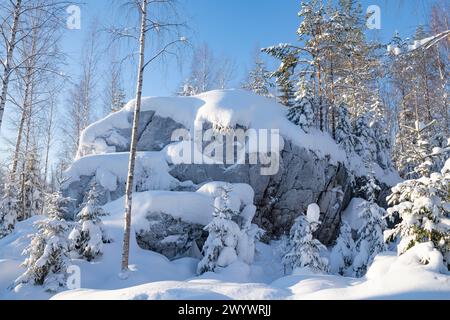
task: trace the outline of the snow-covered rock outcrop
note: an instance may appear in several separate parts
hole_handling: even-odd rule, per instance
[[[329,135],[314,130],[307,134],[286,119],[286,108],[269,99],[239,90],[220,90],[205,93],[194,97],[144,98],[139,129],[137,177],[136,191],[160,190],[195,191],[207,182],[216,181],[249,184],[254,190],[254,203],[257,208],[256,223],[265,230],[268,237],[278,236],[288,231],[294,220],[311,202],[320,204],[322,225],[318,232],[318,238],[327,245],[334,240],[340,223],[340,216],[353,195],[353,173],[365,175],[361,160],[348,158],[344,151],[340,149]],[[121,111],[112,114],[87,128],[83,133],[76,161],[72,168],[67,172],[69,179],[64,187],[65,193],[76,199],[76,205],[81,203],[88,184],[94,178],[105,190],[105,202],[117,199],[124,194],[127,153],[129,147],[134,101],[130,101]],[[191,141],[200,128],[202,136],[210,130],[209,142],[217,141],[225,146],[233,129],[249,130],[266,130],[280,134],[281,138],[275,142],[269,134],[269,146],[279,143],[279,157],[270,157],[273,153],[267,155],[272,161],[249,164],[250,157],[255,154],[254,147],[265,141],[260,135],[256,144],[252,144],[248,134],[242,144],[236,143],[236,150],[247,151],[244,163],[239,164],[237,154],[224,154],[222,162],[211,161],[211,155],[200,155],[201,162],[180,161],[180,148],[185,142],[174,142],[172,135],[178,130],[189,131]],[[394,176],[375,165],[382,183],[389,185],[395,180],[382,178]],[[202,140],[191,148],[192,154],[187,156],[192,160],[198,159],[198,148],[207,146],[206,141]],[[275,162],[276,170],[270,175],[262,174],[263,170]],[[176,203],[182,208],[187,205],[181,197]],[[173,220],[164,218],[165,222]]]

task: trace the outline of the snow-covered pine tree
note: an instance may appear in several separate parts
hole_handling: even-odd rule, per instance
[[[356,119],[354,129],[354,133],[358,138],[355,148],[356,153],[362,158],[365,163],[372,163],[377,162],[377,138],[373,129],[371,125],[369,114],[363,114]]]
[[[69,236],[69,240],[71,241],[71,247],[77,251],[81,257],[85,258],[88,262],[101,255],[103,251],[103,244],[109,242],[109,239],[102,224],[101,217],[108,215],[98,204],[99,193],[95,182],[91,187],[88,193],[86,202],[82,210],[78,213],[77,217],[79,220]]]
[[[20,220],[24,220],[29,218],[34,215],[38,215],[42,213],[44,203],[43,198],[44,200],[43,184],[37,158],[36,150],[33,148],[28,154],[26,160],[24,169],[21,176],[19,195]]]
[[[408,39],[404,41],[396,34],[389,48],[391,53],[388,68],[390,68],[393,87],[392,96],[398,106],[398,129],[394,151],[395,163],[401,176],[407,179],[415,179],[435,171],[440,171],[439,167],[433,166],[433,161],[429,156],[434,144],[433,139],[436,134],[445,133],[448,137],[449,125],[448,100],[445,95],[448,90],[441,90],[446,87],[445,64],[448,55],[444,50],[440,52],[438,45],[426,48],[420,45],[421,41],[432,35],[419,25],[411,43]]]
[[[356,251],[352,267],[354,276],[361,277],[366,273],[368,267],[372,262],[375,256],[386,249],[383,232],[386,227],[386,223],[384,217],[386,211],[375,203],[377,193],[380,189],[376,182],[372,168],[368,166],[369,171],[367,184],[362,189],[365,193],[368,201],[363,201],[358,207],[359,213],[359,217],[361,221],[361,226],[357,232]]]
[[[17,201],[17,189],[14,183],[6,182],[4,189],[4,192],[0,201],[0,239],[11,233],[14,228],[18,218],[19,212]]]
[[[346,152],[350,156],[356,152],[355,149],[356,146],[359,142],[359,140],[353,132],[353,128],[351,123],[350,114],[346,105],[342,103],[337,110],[336,121],[337,119],[336,132],[336,141]]]
[[[69,227],[64,217],[67,213],[67,206],[71,199],[63,197],[60,191],[47,196],[46,212],[48,217],[44,220],[38,221],[36,224],[38,231],[32,238],[31,243],[24,252],[28,257],[23,264],[26,270],[15,282],[16,286],[25,283],[30,283],[34,285],[43,285],[46,291],[55,292],[62,288],[66,285],[67,275],[67,268],[69,265],[69,249],[66,232]]]
[[[408,160],[410,165],[414,167],[413,172],[413,177],[428,177],[431,173],[440,171],[445,161],[450,156],[450,140],[442,136],[442,133],[435,133],[437,123],[433,120],[430,124],[426,125],[417,122],[414,129],[414,134],[416,137],[416,142],[413,146],[411,155]]]
[[[195,87],[190,83],[190,79],[186,79],[184,83],[182,84],[178,93],[177,92],[178,96],[185,96],[185,97],[189,96],[193,96],[197,94],[198,93]]]
[[[340,232],[335,244],[332,249],[330,255],[330,272],[334,274],[347,275],[348,270],[351,266],[353,262],[353,258],[355,251],[355,243],[352,237],[352,231],[350,226],[347,222],[343,221],[340,228]]]
[[[237,260],[236,248],[241,231],[238,225],[233,220],[239,213],[231,208],[230,203],[230,194],[232,190],[232,185],[227,185],[221,188],[221,195],[215,199],[214,205],[213,220],[204,229],[210,233],[205,243],[202,251],[203,251],[204,258],[200,261],[197,269],[197,273],[200,274],[210,271],[214,272],[219,267],[226,267]]]
[[[326,251],[326,247],[318,240],[313,238],[313,233],[317,230],[320,223],[318,220],[318,216],[315,212],[309,211],[307,215],[302,214],[296,219],[294,224],[291,229],[290,233],[288,246],[289,250],[282,259],[282,262],[285,267],[285,272],[289,271],[294,271],[298,268],[307,268],[314,272],[328,272],[328,259],[321,256],[321,251]]]
[[[388,240],[392,241],[398,239],[400,240],[397,249],[399,256],[417,244],[431,241],[434,245],[442,254],[448,266],[450,263],[450,230],[449,226],[450,198],[450,160],[448,160],[440,173],[433,173],[428,177],[423,177],[406,181],[399,184],[392,189],[392,193],[388,198],[388,203],[391,207],[387,209],[388,214],[392,219],[401,218],[401,222],[395,226]]]
[[[390,168],[392,164],[390,158],[390,143],[385,125],[382,121],[373,120],[375,117],[372,112],[365,113],[367,114],[362,115],[356,119],[353,132],[356,137],[355,152],[367,163],[377,163],[381,168],[386,169]]]
[[[279,44],[281,45],[266,48],[262,49],[262,51],[281,61],[279,68],[271,74],[271,77],[274,77],[279,92],[278,99],[280,103],[288,107],[292,107],[295,97],[295,81],[293,77],[295,69],[298,63],[298,50],[292,48],[292,46],[288,44]]]
[[[377,49],[381,47],[379,44],[367,40],[365,35],[367,18],[362,11],[361,1],[357,0],[339,0],[335,9],[331,9],[328,25],[330,25],[327,31],[328,49],[333,51],[329,53],[329,63],[334,61],[334,66],[333,70],[335,82],[335,94],[337,104],[344,103],[348,106],[353,121],[363,115],[368,113],[377,97],[378,93],[376,89],[376,80],[380,73],[380,61],[379,56],[385,52],[378,53]]]
[[[287,117],[290,121],[302,128],[306,132],[308,132],[310,128],[314,126],[315,119],[314,102],[313,92],[309,87],[309,85],[303,77],[297,85],[298,89],[295,94],[295,98],[294,105],[290,108],[288,112]]]
[[[265,62],[257,55],[255,59],[254,65],[253,69],[249,72],[247,80],[243,83],[242,88],[246,90],[251,91],[257,94],[265,97],[272,98],[273,96],[270,91],[274,86],[270,79],[271,73],[267,70]]]

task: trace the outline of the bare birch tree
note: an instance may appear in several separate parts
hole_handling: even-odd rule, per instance
[[[237,66],[236,62],[232,59],[224,56],[220,60],[217,72],[217,77],[216,75],[218,89],[225,89],[229,88],[230,83],[234,80],[236,76]]]
[[[4,61],[2,61],[3,71],[2,80],[1,78],[2,85],[0,99],[0,130],[2,125],[3,116],[6,104],[9,83],[10,79],[13,69],[13,65],[12,61],[15,48],[17,44],[16,39],[18,33],[19,23],[19,19],[22,12],[22,0],[16,0],[13,9],[12,25],[10,25],[10,29],[9,38],[5,38],[6,50],[6,57]],[[4,22],[8,27],[8,14],[6,14],[2,24],[2,26]],[[1,34],[5,37],[8,33],[4,32],[7,30],[1,30]]]
[[[106,75],[106,79],[105,80],[106,84],[104,92],[103,100],[104,108],[104,113],[107,114],[119,111],[125,104],[126,95],[123,86],[122,71],[122,67],[121,63],[117,60],[117,55],[114,50],[113,50]]]
[[[1,88],[0,89],[0,128],[2,128],[5,109],[8,99],[10,89],[14,74],[22,65],[24,61],[14,57],[19,44],[32,35],[35,29],[41,29],[46,27],[49,21],[57,21],[62,22],[62,17],[67,6],[72,3],[71,1],[53,0],[13,0],[0,3],[0,32],[1,38],[0,45],[4,48],[5,56],[0,56],[0,61],[2,70],[0,77]],[[48,18],[41,21],[37,24],[31,27],[30,25],[24,24],[24,20],[28,19],[30,15],[33,16],[37,13]]]
[[[42,0],[42,6],[29,8],[21,23],[24,29],[31,30],[27,36],[23,38],[16,48],[18,60],[22,62],[15,66],[15,73],[16,79],[15,83],[17,88],[14,92],[20,99],[9,97],[12,104],[19,109],[20,117],[16,128],[17,132],[17,138],[15,142],[14,153],[12,157],[12,167],[11,172],[13,180],[16,174],[21,146],[24,138],[24,131],[28,123],[31,123],[31,118],[33,114],[40,113],[41,109],[47,107],[46,101],[48,96],[53,97],[56,92],[50,88],[50,84],[62,79],[59,68],[65,56],[59,50],[57,45],[61,36],[61,23],[57,13],[61,9],[50,7],[46,11],[42,7],[46,2]]]
[[[122,259],[121,263],[122,275],[125,276],[128,270],[129,262],[131,229],[132,207],[132,198],[134,186],[134,180],[135,162],[137,153],[138,129],[140,115],[144,77],[144,73],[147,66],[168,54],[175,55],[172,50],[182,43],[186,41],[185,37],[180,37],[178,31],[184,24],[174,21],[163,21],[163,18],[159,15],[163,9],[175,10],[175,1],[171,0],[133,0],[126,3],[132,5],[139,14],[140,26],[138,36],[128,33],[129,29],[122,30],[115,28],[111,31],[116,38],[123,38],[134,39],[139,45],[138,70],[135,105],[133,121],[129,161],[125,197],[125,220],[123,246]],[[153,43],[155,47],[146,59],[146,46],[147,42]],[[162,39],[156,47],[157,41],[150,41],[156,39],[148,39],[151,34],[158,38]],[[171,40],[167,40],[167,35],[171,36]],[[153,10],[154,15],[149,11]]]
[[[65,134],[64,153],[67,157],[64,162],[70,163],[76,155],[79,146],[82,131],[91,123],[93,118],[101,113],[98,107],[99,102],[96,98],[97,87],[97,83],[100,77],[97,75],[99,62],[101,55],[101,49],[98,40],[100,33],[95,21],[91,26],[83,44],[81,58],[79,62],[81,73],[74,79],[71,87],[68,91],[67,105],[68,107],[65,113],[65,122],[61,128],[62,132]]]

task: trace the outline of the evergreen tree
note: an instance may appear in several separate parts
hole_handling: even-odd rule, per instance
[[[438,133],[434,133],[436,122],[433,120],[432,122],[426,125],[421,122],[416,122],[414,127],[405,127],[414,134],[409,138],[413,141],[408,144],[410,150],[410,154],[405,161],[405,167],[409,169],[409,172],[404,172],[404,175],[410,178],[429,177],[432,172],[439,171],[442,166],[444,161],[448,156],[450,152],[450,145],[448,145],[449,141],[444,138]]]
[[[24,220],[29,218],[34,215],[38,215],[42,213],[44,202],[43,200],[44,196],[44,188],[38,163],[37,155],[35,150],[32,150],[27,156],[24,169],[22,173],[19,194],[20,220]]]
[[[17,190],[14,183],[8,182],[5,185],[4,193],[0,201],[0,239],[4,237],[12,232],[14,228],[18,218],[19,212],[16,195],[17,195]]]
[[[281,61],[279,68],[271,74],[271,77],[274,77],[277,87],[279,93],[278,98],[279,102],[287,107],[291,107],[295,98],[294,96],[295,92],[295,85],[294,72],[296,67],[298,63],[298,54],[297,50],[293,49],[291,45],[287,44],[279,44],[281,45],[266,48],[262,49],[262,51]]]
[[[386,249],[384,239],[383,231],[386,227],[386,223],[384,219],[385,210],[376,204],[376,194],[380,189],[375,180],[373,172],[369,166],[369,171],[368,180],[366,184],[362,189],[366,194],[368,201],[363,201],[358,207],[359,213],[358,215],[361,221],[361,226],[357,232],[356,253],[352,268],[353,268],[354,276],[359,277],[363,276],[366,272],[368,267],[372,262],[376,255]]]
[[[394,240],[399,239],[398,250],[398,255],[402,254],[417,244],[431,241],[434,245],[442,254],[446,260],[447,264],[450,264],[449,258],[450,246],[450,229],[448,224],[450,208],[450,160],[447,160],[446,164],[440,173],[433,173],[428,177],[422,177],[418,179],[413,179],[400,183],[392,189],[392,193],[388,198],[388,203],[391,207],[387,210],[388,214],[392,219],[401,218],[401,222],[395,226],[388,240]]]
[[[347,275],[348,270],[352,265],[353,261],[353,257],[355,249],[355,243],[352,237],[352,231],[350,226],[347,222],[343,221],[341,225],[339,236],[336,242],[331,251],[330,256],[330,271],[334,274]]]
[[[286,270],[294,270],[297,268],[308,268],[314,272],[328,272],[328,260],[324,257],[321,256],[321,251],[325,251],[326,247],[318,240],[313,238],[313,233],[318,229],[319,223],[318,219],[309,215],[306,216],[302,214],[296,220],[290,231],[289,246],[289,250],[282,260]]]
[[[410,44],[408,44],[409,40],[402,40],[397,33],[388,48],[390,54],[387,63],[387,67],[390,71],[392,90],[391,95],[397,105],[396,136],[394,148],[394,156],[395,164],[401,176],[408,179],[414,179],[440,169],[431,158],[435,135],[443,134],[448,136],[449,126],[448,100],[446,98],[447,74],[445,70],[445,61],[447,54],[440,51],[439,46],[422,46],[420,41],[431,36],[423,26],[419,26]],[[439,165],[443,165],[441,160]]]
[[[98,204],[99,193],[97,189],[95,182],[89,191],[87,198],[87,201],[82,210],[78,213],[77,217],[79,220],[77,224],[69,235],[69,239],[71,242],[71,247],[75,249],[82,257],[89,261],[90,261],[101,255],[103,250],[103,244],[110,242],[101,221],[101,217],[108,215]]]
[[[270,90],[274,85],[270,80],[271,73],[266,69],[266,64],[257,56],[255,60],[253,69],[249,73],[248,78],[242,86],[242,88],[246,90],[251,91],[257,94],[266,97],[271,98],[273,97]]]
[[[359,141],[355,134],[353,133],[353,129],[350,118],[350,114],[346,105],[342,104],[337,110],[337,116],[336,137],[336,141],[346,152],[350,156],[356,152],[355,147]]]
[[[22,265],[28,270],[15,281],[16,285],[23,283],[31,283],[35,285],[43,285],[46,291],[55,292],[62,288],[66,285],[67,275],[67,269],[70,260],[68,254],[69,250],[66,232],[69,227],[64,217],[67,213],[67,206],[70,201],[70,198],[65,198],[58,192],[48,196],[46,208],[47,218],[36,223],[38,231],[32,238],[30,246],[23,252],[29,256]]]
[[[197,94],[199,94],[198,93],[193,85],[191,84],[189,79],[187,79],[182,85],[178,93],[178,96],[185,96],[183,97],[193,96]]]
[[[238,225],[234,220],[240,213],[232,209],[230,201],[230,194],[232,190],[231,184],[221,188],[221,195],[215,199],[213,219],[204,229],[209,232],[209,234],[203,248],[203,253],[204,257],[200,262],[197,269],[197,273],[200,274],[210,271],[214,272],[219,267],[225,267],[236,261],[238,257],[237,256],[236,249],[241,232],[241,231]]]
[[[295,94],[295,101],[293,106],[289,109],[287,117],[292,122],[300,127],[307,133],[314,125],[315,118],[314,111],[314,100],[313,95],[307,84],[303,78],[299,83],[297,92]]]

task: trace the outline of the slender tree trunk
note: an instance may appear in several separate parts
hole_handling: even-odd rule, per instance
[[[136,101],[133,124],[131,142],[129,163],[125,201],[125,223],[123,244],[122,265],[122,272],[128,271],[129,259],[130,242],[131,228],[132,195],[133,190],[134,174],[136,154],[138,135],[138,128],[140,115],[143,81],[143,77],[145,65],[145,44],[147,24],[147,14],[148,0],[142,0],[141,8],[141,22],[140,41],[139,64],[138,77],[136,95]]]
[[[30,148],[31,132],[31,118],[33,101],[32,100],[32,94],[33,88],[31,84],[30,89],[28,107],[29,113],[27,117],[27,121],[25,141],[26,141],[25,146],[24,154],[25,156],[23,161],[22,176],[22,203],[21,202],[24,219],[27,219],[31,217],[31,212],[27,211],[26,198],[26,188],[27,188],[26,184],[27,164],[28,159],[27,156],[29,153]]]
[[[53,121],[54,111],[54,103],[55,102],[51,101],[50,110],[47,129],[46,150],[45,156],[44,177],[44,181],[48,180],[47,179],[48,171],[49,156],[52,140]]]
[[[432,120],[431,105],[431,101],[429,91],[429,81],[426,66],[427,62],[425,58],[425,54],[421,53],[421,68],[423,73],[422,75],[423,85],[423,89],[425,92],[425,108],[426,112],[425,117],[427,123],[431,122]]]
[[[330,78],[331,94],[331,107],[332,127],[332,135],[333,139],[336,139],[336,117],[335,102],[334,83],[334,66],[333,59],[331,51],[329,55],[330,63],[330,74],[331,80]]]
[[[450,132],[450,126],[449,111],[447,106],[448,104],[448,94],[446,89],[447,87],[447,82],[445,74],[445,70],[443,70],[443,65],[441,57],[438,50],[437,51],[437,58],[439,69],[439,74],[441,83],[442,99],[443,110],[444,114],[445,126],[444,125],[447,136]]]
[[[321,68],[320,63],[318,63],[317,70],[318,85],[319,105],[319,117],[320,127],[319,127],[321,131],[324,131],[324,117],[323,106],[322,91],[321,72]]]
[[[20,150],[20,146],[22,142],[23,136],[23,131],[27,114],[27,105],[26,102],[23,106],[23,111],[22,109],[21,117],[18,129],[18,133],[16,143],[13,160],[12,168],[11,173],[11,178],[13,182],[15,179],[15,175],[17,172],[18,163]],[[26,88],[25,97],[27,97],[27,89],[29,88]]]
[[[0,130],[2,126],[2,122],[4,111],[6,104],[8,90],[9,80],[11,74],[12,68],[12,62],[13,54],[15,47],[16,43],[16,37],[18,29],[19,22],[19,18],[21,11],[22,0],[16,0],[13,19],[13,23],[11,28],[11,32],[10,39],[8,40],[6,60],[4,63],[4,70],[3,74],[2,87],[0,99]]]
[[[18,129],[18,133],[16,143],[11,173],[11,178],[13,182],[15,179],[15,175],[17,172],[17,168],[19,159],[20,147],[22,143],[23,137],[23,132],[25,125],[26,118],[32,115],[29,112],[29,99],[31,80],[31,69],[27,68],[25,79],[24,101],[23,101],[21,117]]]

